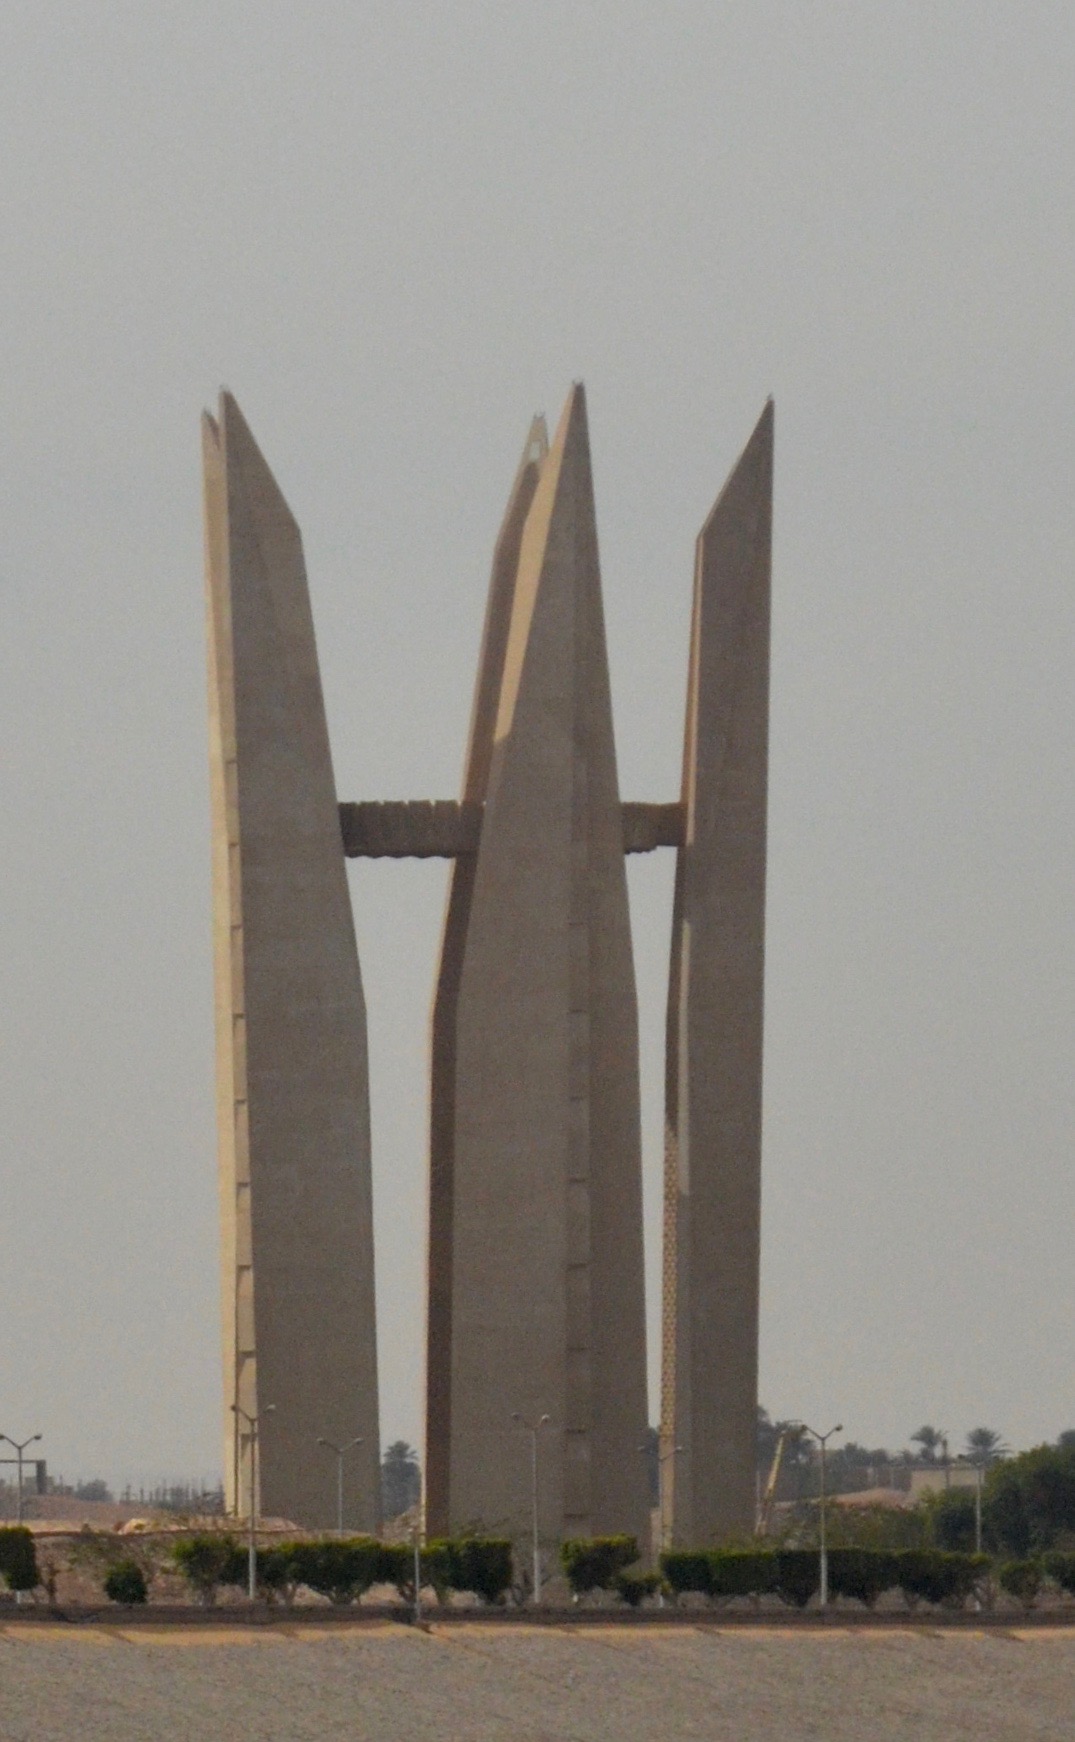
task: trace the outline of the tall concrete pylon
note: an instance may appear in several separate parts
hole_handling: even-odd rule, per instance
[[[475,880],[476,856],[470,852],[452,860],[432,1021],[431,1056],[428,1306],[426,1381],[426,1428],[425,1499],[427,1515],[446,1531],[449,1508],[448,1455],[451,1439],[452,1256],[457,1054],[456,1026],[459,992]],[[495,547],[463,780],[463,803],[485,806],[523,532],[548,447],[545,419],[534,417]]]
[[[646,1413],[637,1013],[584,391],[575,386],[547,457],[539,433],[524,458],[498,546],[468,761],[467,790],[485,801],[480,838],[465,893],[453,883],[434,1018],[434,1074],[452,1071],[451,1096],[434,1109],[430,1244],[430,1350],[427,1527],[432,1533],[475,1525],[524,1532],[530,1523],[530,1444],[520,1424],[550,1417],[541,1434],[538,1507],[543,1538],[629,1530],[644,1540],[648,1506],[642,1445]]]
[[[259,1419],[260,1511],[313,1528],[336,1524],[336,1468],[317,1437],[343,1442],[362,1436],[347,1462],[345,1521],[350,1528],[375,1530],[380,1519],[379,1442],[365,1010],[300,532],[233,398],[224,393],[217,422],[206,414],[203,425],[208,624],[219,1177],[221,1199],[225,1470],[228,1507],[247,1513],[253,1484],[249,1432],[232,1405]]]
[[[774,406],[770,400],[702,530],[697,543],[682,791],[684,837],[677,863],[667,1030],[664,1301],[661,1438],[663,1540],[698,1546],[753,1528],[755,1510],[763,995]]]

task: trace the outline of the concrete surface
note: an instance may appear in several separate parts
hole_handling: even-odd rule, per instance
[[[1062,1742],[1071,1735],[1075,1698],[1075,1635],[1042,1629],[987,1636],[975,1632],[797,1633],[603,1630],[599,1635],[547,1629],[436,1631],[429,1635],[389,1624],[354,1632],[215,1630],[88,1628],[64,1636],[47,1629],[0,1627],[0,1742],[256,1742],[321,1742],[326,1736],[368,1742],[390,1737],[422,1742],[628,1742],[900,1742]]]

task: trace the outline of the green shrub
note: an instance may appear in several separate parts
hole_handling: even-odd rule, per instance
[[[949,1607],[963,1608],[970,1597],[979,1593],[992,1570],[992,1558],[987,1554],[959,1553],[947,1556],[948,1566],[948,1589],[942,1601]]]
[[[413,1545],[409,1543],[383,1543],[377,1546],[379,1551],[376,1558],[376,1575],[373,1583],[394,1585],[402,1598],[413,1601],[414,1554]]]
[[[513,1574],[512,1544],[508,1539],[474,1537],[457,1539],[451,1543],[450,1583],[455,1590],[472,1593],[485,1603],[500,1604],[512,1584]]]
[[[1044,1573],[1041,1562],[1031,1559],[1005,1561],[998,1567],[997,1575],[1000,1586],[1009,1595],[1017,1599],[1027,1612],[1034,1607],[1042,1585]]]
[[[776,1576],[776,1558],[772,1551],[721,1549],[708,1552],[708,1594],[719,1603],[738,1597],[748,1597],[755,1600],[774,1591]]]
[[[909,1607],[913,1609],[920,1600],[960,1609],[988,1572],[991,1564],[988,1556],[959,1553],[948,1553],[938,1550],[908,1550],[896,1555],[896,1581]]]
[[[281,1598],[287,1606],[293,1602],[297,1587],[301,1580],[297,1577],[296,1553],[303,1545],[296,1543],[287,1543],[256,1550],[256,1587],[271,1601]],[[243,1583],[248,1582],[248,1563],[243,1570]]]
[[[0,1527],[0,1572],[10,1590],[17,1592],[33,1590],[40,1583],[33,1534],[24,1526]]]
[[[928,1518],[930,1537],[933,1545],[940,1550],[950,1552],[974,1552],[976,1538],[976,1498],[972,1489],[955,1488],[926,1496],[924,1509]]]
[[[561,1562],[571,1588],[576,1596],[597,1589],[612,1589],[618,1572],[638,1560],[638,1546],[635,1537],[623,1535],[589,1539],[571,1539],[561,1544]]]
[[[289,1545],[285,1551],[287,1580],[296,1586],[303,1585],[327,1598],[335,1605],[348,1605],[383,1577],[384,1546],[372,1538],[323,1539]]]
[[[1045,1556],[1043,1565],[1046,1573],[1064,1592],[1075,1595],[1075,1553],[1053,1552]]]
[[[511,1587],[513,1575],[512,1544],[508,1539],[475,1537],[432,1540],[420,1550],[420,1569],[423,1585],[432,1586],[440,1602],[446,1602],[451,1591],[467,1592],[487,1603],[499,1603]],[[405,1601],[413,1601],[414,1565],[413,1543],[373,1544],[370,1559],[371,1574],[362,1585],[362,1590],[372,1583],[392,1583]]]
[[[896,1554],[896,1582],[908,1608],[914,1610],[920,1601],[934,1602],[938,1600],[936,1595],[937,1581],[935,1567],[938,1551],[926,1549],[909,1549]]]
[[[247,1577],[247,1555],[232,1536],[226,1533],[204,1532],[180,1539],[172,1548],[172,1562],[205,1606],[214,1605],[220,1584],[244,1585]]]
[[[645,1598],[654,1595],[660,1588],[662,1582],[660,1573],[635,1570],[622,1570],[615,1575],[613,1587],[621,1599],[633,1608],[639,1607]]]
[[[993,1464],[986,1477],[983,1516],[987,1538],[1012,1558],[1024,1558],[1052,1548],[1075,1530],[1075,1444],[1055,1446],[1046,1445]]]
[[[689,1593],[711,1595],[711,1555],[705,1551],[689,1550],[667,1550],[660,1555],[660,1565],[663,1576],[674,1596]]]
[[[820,1582],[820,1568],[818,1551],[811,1549],[787,1549],[778,1551],[776,1555],[776,1575],[774,1586],[777,1595],[789,1606],[805,1608],[814,1594],[818,1591]]]
[[[872,1610],[881,1594],[897,1585],[898,1579],[895,1556],[887,1552],[849,1547],[838,1547],[827,1551],[829,1592],[834,1596],[856,1599]]]
[[[140,1564],[132,1559],[124,1559],[116,1562],[109,1570],[104,1581],[104,1593],[112,1602],[126,1606],[145,1605],[148,1597],[148,1588],[145,1574]]]

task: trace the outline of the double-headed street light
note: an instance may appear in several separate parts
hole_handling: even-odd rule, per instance
[[[43,1437],[39,1432],[20,1443],[5,1434],[0,1434],[0,1441],[9,1444],[16,1452],[17,1472],[16,1523],[21,1523],[23,1519],[23,1472],[24,1454],[27,1447],[36,1442],[40,1441]]]
[[[259,1427],[262,1417],[276,1410],[273,1404],[266,1405],[258,1414],[251,1414],[234,1402],[231,1407],[233,1413],[246,1424],[250,1447],[249,1516],[248,1527],[248,1598],[253,1603],[257,1598],[256,1520],[259,1498]]]
[[[344,1458],[348,1452],[364,1443],[362,1437],[358,1436],[342,1445],[337,1444],[325,1437],[318,1437],[317,1444],[331,1450],[337,1457],[337,1534],[342,1537],[344,1529],[343,1519],[344,1511]]]
[[[539,1538],[538,1442],[539,1430],[550,1422],[550,1416],[544,1413],[534,1421],[529,1421],[518,1412],[513,1412],[512,1419],[531,1434],[531,1497],[533,1564],[533,1600],[536,1606],[541,1603],[541,1576]]]
[[[803,1423],[802,1428],[818,1442],[820,1449],[819,1561],[820,1582],[819,1603],[822,1610],[828,1605],[828,1569],[826,1531],[826,1445],[830,1438],[843,1431],[842,1424],[838,1424],[823,1434]]]

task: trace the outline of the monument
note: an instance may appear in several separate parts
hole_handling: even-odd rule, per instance
[[[678,849],[667,1023],[664,1269],[660,1453],[662,1539],[680,1544],[705,1544],[754,1528],[756,1471],[762,1056],[773,438],[773,407],[770,401],[697,540],[682,786],[682,838]]]
[[[534,430],[496,551],[464,793],[484,806],[478,850],[452,883],[434,1022],[434,1060],[449,1082],[441,1107],[434,1092],[430,1250],[430,1345],[426,1471],[429,1524],[435,1534],[477,1521],[495,1529],[526,1527],[530,1450],[517,1424],[549,1415],[547,1447],[539,1462],[539,1514],[551,1539],[626,1531],[644,1537],[648,1505],[641,1447],[647,1422],[637,1012],[585,402],[582,386],[573,389],[549,453]]]
[[[425,1525],[431,1535],[477,1527],[520,1534],[531,1524],[531,1433],[540,1440],[536,1501],[543,1539],[625,1532],[647,1539],[646,1380],[637,1011],[624,855],[674,845],[678,852],[668,1019],[661,1512],[663,1540],[700,1543],[752,1527],[754,1505],[772,423],[770,404],[698,539],[682,794],[676,803],[621,803],[616,766],[585,395],[574,387],[550,448],[542,419],[532,423],[496,545],[461,800],[337,803],[298,530],[232,399],[205,428],[226,1442],[233,1509],[256,1502],[250,1423],[260,1417],[261,1507],[311,1526],[330,1522],[331,1487],[314,1439],[361,1436],[348,1524],[377,1524],[377,1413],[365,1014],[343,856],[443,857],[452,861],[432,1025]]]
[[[338,810],[299,530],[232,397],[222,394],[218,419],[203,422],[208,623],[218,1135],[222,1262],[225,1476],[228,1509],[278,1515],[314,1528],[336,1524],[335,1469],[317,1439],[360,1440],[349,1460],[345,1522],[365,1531],[379,1526],[379,1445],[365,1008],[340,833]]]

